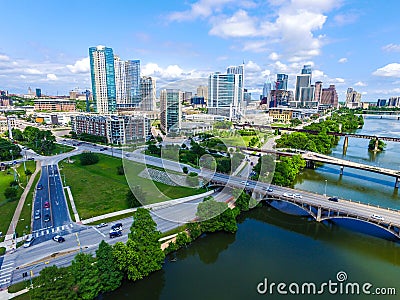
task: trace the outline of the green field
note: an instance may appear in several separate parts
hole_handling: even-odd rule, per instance
[[[140,185],[145,195],[145,204],[160,202],[165,200],[179,198],[205,192],[205,189],[193,189],[185,187],[174,187],[137,176],[146,167],[142,164],[136,163],[129,161],[123,163],[126,171],[126,176],[121,175],[117,175],[117,166],[123,165],[121,159],[100,154],[98,163],[94,165],[82,166],[79,161],[79,156],[72,157],[73,163],[62,162],[60,166],[62,177],[65,174],[66,185],[70,186],[74,201],[81,219],[85,219],[104,214],[129,208],[126,202],[126,195],[129,188],[127,178],[131,185]]]
[[[12,169],[8,169],[0,172],[0,231],[5,235],[8,228],[10,224],[16,208],[18,203],[19,198],[24,190],[20,186],[18,189],[18,196],[17,200],[11,202],[7,202],[3,192],[9,185],[14,179],[14,173]],[[27,178],[25,175],[23,163],[16,168],[18,175],[19,181],[24,188],[27,182]],[[35,161],[27,161],[26,164],[26,168],[34,172],[35,168]],[[1,242],[4,238],[3,236],[0,240]]]
[[[62,153],[69,152],[75,149],[76,148],[60,144],[54,143],[55,147],[51,154],[52,155],[60,154]]]

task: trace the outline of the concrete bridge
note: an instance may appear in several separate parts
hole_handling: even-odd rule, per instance
[[[396,170],[373,166],[365,164],[358,163],[347,160],[337,158],[313,152],[300,150],[283,151],[271,150],[261,150],[257,148],[243,147],[238,147],[243,150],[254,152],[273,154],[277,156],[288,156],[301,155],[302,158],[306,160],[308,167],[314,167],[313,163],[317,162],[327,164],[335,165],[340,166],[340,174],[343,175],[344,167],[348,167],[362,170],[376,173],[393,177],[395,177],[395,188],[399,188],[400,182],[400,171]]]
[[[217,173],[212,175],[208,180],[216,185],[224,186],[232,188],[240,188],[252,193],[253,198],[259,201],[264,200],[268,202],[275,201],[279,201],[289,203],[301,209],[310,215],[318,222],[326,220],[345,219],[349,219],[370,224],[390,234],[396,241],[400,241],[400,211],[395,209],[387,208],[341,199],[337,201],[330,201],[327,196],[309,192],[301,191],[289,188],[271,185],[269,184],[251,180],[243,181],[243,178]]]

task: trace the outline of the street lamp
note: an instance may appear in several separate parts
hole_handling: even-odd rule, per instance
[[[327,191],[326,193],[327,187],[327,181],[325,178],[325,191],[324,196],[326,196],[326,195]]]

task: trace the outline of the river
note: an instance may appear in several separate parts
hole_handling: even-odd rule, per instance
[[[239,218],[238,230],[235,234],[219,233],[204,235],[186,248],[182,249],[175,254],[176,261],[171,262],[171,257],[167,258],[162,270],[154,273],[146,279],[134,283],[126,282],[116,291],[100,297],[104,299],[293,299],[398,299],[400,292],[400,244],[363,234],[329,223],[318,223],[307,217],[287,215],[269,207],[264,206],[242,214]],[[324,193],[326,180],[327,194],[354,200],[378,204],[400,209],[400,199],[394,187],[394,178],[346,168],[343,176],[339,176],[339,167],[324,166],[313,170],[304,170],[296,182],[296,188]],[[368,140],[350,139],[348,150],[344,158],[399,169],[400,157],[399,144],[389,142],[385,151],[374,156],[367,151]],[[400,136],[400,121],[366,117],[364,128],[357,132],[374,135]],[[324,287],[322,295],[315,296],[293,294],[288,288],[290,284],[294,293],[296,285],[301,289],[303,283],[314,283],[318,289]],[[266,279],[269,284],[287,283],[286,288],[282,288],[290,295],[281,295],[274,286],[272,295],[269,290],[264,294],[257,293],[257,286]],[[376,290],[376,288],[395,288],[397,296],[364,295],[362,288],[372,293],[389,290]],[[352,295],[351,289],[345,290],[347,282],[361,287],[360,295]],[[342,139],[332,152],[333,156],[342,157]],[[337,279],[337,274],[346,275],[348,280]],[[330,280],[334,286],[330,292],[327,286]],[[333,294],[336,283],[338,290]],[[260,285],[261,293],[265,285]],[[373,285],[368,289],[368,283]]]

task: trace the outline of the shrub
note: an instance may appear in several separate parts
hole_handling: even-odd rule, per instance
[[[99,157],[95,154],[90,152],[84,152],[86,153],[82,153],[80,157],[80,161],[81,165],[91,165],[95,164],[99,161]]]

